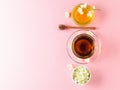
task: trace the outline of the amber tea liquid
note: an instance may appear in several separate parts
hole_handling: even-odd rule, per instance
[[[72,46],[72,50],[75,55],[80,58],[84,59],[88,58],[92,56],[94,52],[94,38],[87,34],[83,34],[76,36],[74,40],[73,41]]]

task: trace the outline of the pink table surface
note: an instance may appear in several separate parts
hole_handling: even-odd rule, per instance
[[[0,0],[0,90],[113,90],[115,89],[120,90],[120,50],[120,10],[119,11],[120,4],[120,0],[62,0]],[[92,73],[92,78],[88,85],[82,87],[73,83],[71,79],[71,72],[67,69],[67,64],[71,63],[75,64],[70,58],[67,53],[66,49],[66,45],[68,38],[75,30],[67,31],[62,31],[58,30],[58,26],[60,23],[72,25],[75,25],[71,19],[67,19],[63,16],[65,11],[70,11],[77,4],[82,2],[86,2],[92,5],[94,5],[102,11],[96,11],[96,16],[94,21],[89,26],[95,26],[99,28],[94,32],[99,35],[102,43],[102,51],[100,57],[96,60],[87,65]]]

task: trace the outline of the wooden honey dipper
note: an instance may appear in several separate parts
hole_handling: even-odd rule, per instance
[[[72,26],[61,24],[60,23],[59,28],[60,30],[73,29],[78,29],[91,30],[95,30],[97,28],[95,27],[81,27],[83,26],[80,27]]]

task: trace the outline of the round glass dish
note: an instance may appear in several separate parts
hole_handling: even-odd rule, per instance
[[[86,25],[92,22],[95,16],[94,11],[94,10],[93,6],[91,6],[85,3],[81,3],[77,5],[73,8],[73,9],[71,13],[71,18],[72,16],[73,21],[79,25]]]
[[[67,45],[67,50],[68,54],[71,58],[73,60],[78,63],[82,64],[86,64],[92,61],[93,60],[95,60],[100,53],[101,51],[101,44],[99,39],[93,32],[89,31],[79,30],[72,34],[68,40]]]
[[[74,67],[72,74],[72,80],[77,84],[82,86],[87,84],[90,80],[91,79],[91,75],[90,71],[87,67],[83,66],[79,66],[75,68]]]

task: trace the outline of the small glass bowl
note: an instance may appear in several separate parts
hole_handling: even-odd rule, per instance
[[[101,44],[99,38],[91,31],[90,31],[81,30],[77,31],[71,35],[67,42],[67,50],[68,54],[71,58],[72,60],[80,64],[86,64],[92,61],[93,60],[95,60],[97,58],[101,51]],[[90,55],[83,57],[81,57],[77,55],[74,53],[73,44],[76,38],[77,37],[82,36],[85,35],[86,35],[90,37],[93,41],[94,46],[93,53]],[[84,43],[83,46],[84,48]]]
[[[77,5],[76,5],[71,12],[65,12],[65,16],[66,18],[71,17],[76,24],[85,26],[86,25],[90,23],[94,20],[95,15],[94,10],[95,12],[95,6],[91,6],[86,3],[81,3]]]
[[[74,68],[72,72],[72,78],[73,82],[76,82],[74,83],[82,86],[87,84],[91,79],[91,73],[89,69],[85,66],[79,66],[75,68]]]

